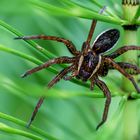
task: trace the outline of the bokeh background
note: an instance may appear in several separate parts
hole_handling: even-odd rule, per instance
[[[61,139],[62,140],[89,140],[98,139],[102,140],[111,139],[118,140],[124,139],[123,132],[124,132],[123,121],[124,117],[122,112],[123,108],[119,107],[122,97],[117,96],[112,98],[108,119],[108,122],[98,131],[94,131],[101,119],[104,106],[104,98],[75,97],[71,98],[66,98],[58,95],[61,94],[65,95],[75,93],[103,93],[97,87],[91,92],[89,89],[74,83],[62,80],[57,84],[49,91],[45,90],[46,94],[58,94],[56,97],[49,97],[46,99],[33,123],[37,127],[43,130],[51,135]],[[15,55],[0,51],[0,111],[27,122],[29,119],[39,97],[39,93],[40,91],[44,92],[44,89],[49,81],[56,75],[48,70],[43,70],[24,79],[19,77],[27,70],[37,66],[35,64]],[[11,26],[25,35],[37,35],[44,34],[62,37],[71,40],[76,46],[79,51],[83,42],[87,37],[91,22],[91,20],[76,17],[62,16],[57,16],[53,13],[45,12],[38,8],[33,6],[26,0],[14,0],[10,1],[6,0],[0,0],[0,20],[4,21]],[[0,26],[0,44],[8,48],[11,48],[34,57],[44,62],[49,60],[42,56],[27,43],[21,40],[13,40],[16,36],[4,28]],[[50,41],[42,41],[36,40],[37,43],[48,51],[52,53],[56,56],[71,56],[66,47],[61,43]],[[111,71],[107,77],[103,78],[112,92],[118,92],[121,87],[121,75],[116,71]],[[118,28],[121,32],[121,36],[119,41],[114,50],[121,46],[123,41],[122,39],[123,33],[122,28],[118,25],[101,22],[99,20],[94,35],[93,40],[103,31],[110,28]],[[0,132],[0,140],[27,140],[29,139],[18,135],[9,134],[4,132]],[[121,15],[121,0],[116,0],[114,5],[112,1],[99,0],[102,5],[108,5],[111,9],[115,8],[119,11],[118,15]],[[22,130],[31,131],[17,125],[6,120],[0,119],[0,121],[10,126]],[[92,4],[87,0],[83,0],[81,3],[98,11],[99,9],[92,2]],[[49,2],[59,6],[58,0],[44,0],[45,2]],[[63,68],[55,64],[54,68],[58,70]],[[139,109],[136,116],[140,115]],[[117,61],[121,60],[121,57],[117,59]],[[140,105],[139,100],[136,105]]]

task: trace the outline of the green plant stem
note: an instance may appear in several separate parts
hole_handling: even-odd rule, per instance
[[[135,1],[133,0],[129,0],[126,2],[127,4],[123,4],[123,7],[124,19],[128,20],[129,22],[133,24],[134,21],[135,23],[135,21],[139,16],[139,12],[140,14],[139,9],[140,11],[139,4],[135,5],[136,4],[132,5],[134,4],[128,4],[130,1]],[[122,0],[124,1],[126,0]]]
[[[63,3],[65,3],[69,5],[69,6],[73,6],[77,5],[79,8],[79,6],[93,11],[95,12],[97,11],[94,11],[94,10],[87,7],[85,6],[87,5],[81,5],[76,3],[76,2],[65,0],[59,0]],[[106,13],[111,17],[118,18],[118,20],[121,20],[116,14],[111,11],[108,10],[108,8],[107,6]],[[98,2],[94,0],[90,0],[91,2],[95,4],[95,5],[101,9],[104,7],[104,6],[99,3]]]
[[[23,136],[34,140],[46,140],[33,134],[22,130],[16,129],[7,125],[3,123],[0,123],[0,131],[1,131],[5,132],[9,134],[9,133]]]
[[[13,83],[13,81],[9,80],[11,79],[5,80],[8,78],[0,77],[1,78],[0,81],[0,87],[5,89],[9,91],[11,93],[13,92],[14,93],[18,92],[22,94],[33,96],[37,97],[44,96],[47,98],[52,98],[69,99],[75,97],[80,97],[97,98],[105,98],[103,94],[95,92],[93,93],[86,93],[85,95],[85,92],[70,92],[66,90],[63,90],[59,91],[55,89],[53,89],[47,90],[46,88],[42,89],[42,87],[38,87],[36,86],[38,85],[29,83],[25,86],[24,84],[24,88],[23,90],[20,86],[19,87],[17,83]],[[28,89],[30,88],[34,88],[35,86],[35,89],[33,93],[29,92]],[[122,96],[120,95],[122,94],[118,95],[118,93],[113,92],[112,97],[118,96]]]
[[[7,52],[20,57],[25,59],[38,65],[42,64],[43,62],[33,57],[21,52],[15,50],[10,48],[8,48],[2,45],[0,45],[0,51],[2,51]],[[51,67],[47,68],[50,69],[48,70],[56,74],[58,71]]]
[[[124,30],[124,35],[123,37],[124,45],[128,45],[129,46],[133,45],[137,45],[137,31]],[[127,62],[132,63],[137,65],[137,51],[130,51],[126,52],[123,56],[123,62]],[[124,77],[123,76],[122,84],[123,82],[122,87],[122,89],[130,94],[131,92],[135,91],[134,87],[130,81]],[[136,77],[135,78],[136,80]]]
[[[124,125],[123,129],[124,135],[123,134],[124,138],[122,139],[129,140],[136,139],[136,136],[138,136],[138,121],[136,105],[137,105],[136,102],[137,104],[136,100],[132,101],[133,100],[128,100],[126,104],[125,103],[125,108],[123,114],[123,125]],[[124,33],[124,45],[137,45],[137,31],[133,31],[125,30]],[[123,60],[125,62],[129,62],[135,64],[137,64],[137,51],[130,51],[125,54],[124,53]],[[135,91],[134,87],[131,82],[127,79],[123,77],[122,83],[123,87],[122,87],[124,91],[126,91],[127,94],[131,94],[134,90]],[[135,77],[135,82],[137,78],[138,77]],[[134,95],[133,96],[134,98]]]
[[[16,55],[22,58],[27,59],[27,60],[39,65],[39,64],[43,63],[41,61],[35,58],[24,53],[22,53],[13,49],[5,47],[6,46],[0,45],[0,51],[2,51],[10,53],[14,55]]]
[[[115,18],[121,19],[110,9],[109,10],[107,6],[106,12],[107,14]],[[92,2],[97,6],[100,8],[102,8],[104,6],[102,5],[96,0],[89,0]]]
[[[139,17],[140,19],[140,4],[135,15],[133,19],[134,21],[138,19]]]
[[[138,128],[138,124],[137,107],[137,101],[135,100],[128,100],[125,105],[124,111],[123,114],[123,139],[128,140],[133,140],[138,138],[139,137]],[[124,18],[128,20],[132,25],[134,20],[135,22],[135,19],[133,18],[137,17],[137,12],[139,5],[140,4],[136,5],[132,3],[136,2],[133,0],[127,1],[123,0],[123,6]],[[137,35],[137,30],[134,30],[124,29],[124,35],[123,39],[124,41],[124,45],[128,45],[129,46],[133,45],[137,45],[138,40]],[[137,65],[137,56],[138,52],[136,51],[129,51],[123,55],[123,61],[126,62],[132,63]],[[126,91],[127,94],[131,94],[135,90],[132,84],[127,79],[123,78],[122,82],[123,87],[122,87],[124,91]],[[137,78],[137,76],[136,75],[135,78],[135,82]],[[128,4],[131,2],[132,4]]]
[[[97,98],[104,98],[106,97],[102,94],[97,92],[91,93],[87,93],[85,94],[84,90],[83,92],[79,92],[79,91],[75,93],[75,92],[64,90],[58,91],[57,89],[53,89],[47,90],[47,88],[42,89],[42,87],[35,84],[28,83],[27,85],[24,85],[24,88],[22,88],[17,84],[20,83],[21,86],[20,80],[19,82],[15,82],[14,82],[9,79],[7,80],[8,79],[2,76],[0,76],[0,87],[5,88],[3,89],[9,90],[10,93],[16,93],[18,92],[22,94],[38,97],[42,96],[42,95],[46,97],[47,98],[52,98],[69,99],[75,97],[80,97]],[[123,96],[124,94],[124,92],[120,90],[119,92],[118,89],[116,93],[115,91],[110,95],[113,97]],[[140,94],[138,94],[135,92],[134,91],[131,95],[131,97],[135,99],[139,99],[140,98]],[[34,88],[33,93],[29,92],[28,89],[30,88]]]
[[[33,41],[27,40],[23,40],[28,44],[30,45],[28,46],[34,48],[37,53],[41,55],[40,56],[44,57],[45,59],[48,58],[52,58],[54,55],[49,52],[43,48]],[[2,26],[3,27],[11,33],[15,35],[16,37],[19,36],[24,36],[24,35],[12,27],[8,24],[1,20],[0,21],[0,26]]]
[[[129,23],[125,20],[120,19],[109,16],[102,15],[95,12],[91,10],[87,9],[84,8],[72,3],[72,6],[70,6],[67,8],[60,8],[56,6],[50,4],[46,2],[42,2],[38,0],[30,0],[31,4],[32,4],[37,7],[38,7],[47,11],[50,11],[52,13],[53,10],[53,14],[58,14],[59,12],[59,15],[74,16],[76,16],[82,18],[95,19],[106,22],[122,25],[127,24]]]
[[[1,112],[0,113],[0,118],[4,119],[19,125],[24,127],[28,124],[27,123],[23,121],[9,115],[5,114]],[[45,132],[42,130],[33,126],[30,126],[30,130],[31,130],[46,138],[49,138],[51,140],[58,140],[58,139],[48,134],[46,133],[48,132]]]
[[[133,140],[138,138],[139,136],[139,131],[138,126],[139,128],[138,124],[139,124],[137,112],[138,112],[137,108],[137,104],[138,105],[136,100],[128,100],[126,104],[125,105],[124,111],[123,114],[123,122],[122,120],[123,124],[123,139],[126,140]]]

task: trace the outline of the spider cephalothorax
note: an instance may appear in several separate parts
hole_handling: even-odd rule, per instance
[[[88,79],[92,79],[95,76],[97,71],[100,69],[102,64],[104,70],[105,70],[104,58],[102,57],[104,52],[105,52],[112,48],[118,39],[119,37],[119,31],[116,29],[110,29],[101,34],[94,42],[92,46],[91,47],[89,43],[84,42],[82,48],[85,48],[81,50],[83,51],[82,52],[80,56],[78,68],[78,75],[75,77],[82,79],[80,80],[87,81]],[[108,69],[106,69],[106,71],[100,71],[97,75],[103,76],[104,74],[105,73],[106,73]],[[86,45],[87,44],[89,45]]]
[[[108,72],[109,69],[116,69],[132,82],[132,83],[139,94],[140,90],[138,87],[131,74],[138,74],[140,73],[140,69],[136,66],[128,63],[122,62],[116,62],[112,59],[114,59],[129,50],[140,50],[140,47],[134,46],[125,46],[108,55],[103,54],[113,48],[114,44],[118,41],[120,34],[118,30],[116,29],[110,29],[104,32],[100,35],[97,38],[91,46],[91,40],[96,24],[97,20],[93,20],[92,23],[87,40],[83,43],[81,51],[78,51],[72,42],[66,39],[58,37],[52,36],[47,36],[43,35],[37,36],[32,36],[18,37],[15,39],[22,39],[26,40],[33,39],[37,39],[52,40],[64,43],[68,49],[74,56],[75,57],[69,57],[65,56],[57,58],[52,59],[37,67],[27,71],[26,73],[21,76],[25,77],[40,70],[48,67],[52,65],[53,64],[58,64],[67,63],[72,64],[66,68],[65,68],[56,75],[48,85],[48,88],[50,88],[55,84],[61,79],[69,80],[74,77],[75,77],[84,81],[90,80],[91,84],[91,89],[93,89],[94,85],[97,85],[103,92],[106,99],[104,111],[102,119],[102,121],[98,124],[97,129],[106,121],[111,100],[111,96],[110,91],[104,82],[99,79],[100,76],[106,76]],[[30,121],[28,125],[29,126],[35,117],[36,114],[44,99],[44,97],[41,97],[37,104],[33,113]],[[126,72],[126,68],[127,70],[129,69],[134,71],[135,72],[130,74]],[[71,72],[71,77],[66,75]],[[102,9],[101,14],[103,11]]]

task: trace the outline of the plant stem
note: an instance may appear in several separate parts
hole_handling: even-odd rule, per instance
[[[137,45],[137,31],[125,30],[124,31],[124,35],[123,37],[124,45],[129,45],[127,46],[133,45]],[[129,51],[123,55],[123,62],[127,62],[135,64],[137,64],[137,51]],[[130,81],[124,77],[123,76],[122,84],[123,82],[122,87],[122,89],[127,92],[130,93],[133,91],[135,91],[134,87]],[[136,75],[135,78],[136,80]]]
[[[119,18],[118,15],[115,14],[115,13],[111,8],[107,7],[106,12],[107,14],[115,18]],[[104,7],[103,6],[103,5],[98,2],[99,1],[94,0],[90,0],[90,1],[100,8]]]
[[[14,134],[23,136],[34,140],[45,140],[45,139],[40,137],[28,132],[22,130],[16,129],[7,125],[3,123],[0,123],[0,131],[5,132],[9,134]]]
[[[33,41],[29,40],[22,40],[28,43],[29,45],[29,47],[31,47],[37,50],[35,50],[40,56],[41,57],[45,58],[44,59],[48,58],[52,58],[53,54],[52,54],[43,48]],[[8,31],[13,34],[17,36],[15,37],[20,36],[24,36],[24,35],[11,26],[5,22],[1,20],[0,21],[0,26],[1,26]]]
[[[124,125],[123,130],[123,139],[126,140],[134,140],[138,138],[139,134],[138,130],[138,126],[139,122],[138,124],[137,108],[137,101],[135,100],[128,100],[126,103],[123,114],[123,127]]]
[[[126,140],[133,140],[138,138],[138,124],[137,107],[137,101],[135,100],[128,100],[125,105],[125,108],[123,114],[123,127],[124,125],[123,132],[123,139]],[[123,39],[124,41],[124,45],[129,45],[129,46],[133,45],[137,45],[138,40],[137,35],[137,28],[131,29],[132,25],[134,28],[133,21],[137,19],[135,19],[139,5],[139,4],[138,0],[123,0],[123,4],[124,18],[131,22],[130,23],[131,27],[128,24],[128,26],[124,28],[124,35]],[[136,65],[137,65],[137,51],[129,51],[123,55],[123,62],[127,62],[132,63]],[[125,78],[123,78],[122,82],[123,87],[122,87],[125,92],[126,90],[126,93],[130,94],[135,90],[132,84]],[[135,81],[137,79],[136,75],[135,77]]]
[[[1,112],[0,113],[0,118],[1,118],[14,123],[20,126],[26,127],[25,126],[27,125],[27,123],[23,121],[9,115],[5,114]],[[49,135],[48,133],[36,127],[32,126],[30,126],[30,130],[32,130],[32,131],[37,133],[43,137],[47,138],[51,140],[59,140],[53,136]]]
[[[136,108],[137,103],[136,100],[128,100],[125,105],[125,107],[123,115],[123,126],[124,124],[123,133],[123,139],[127,140],[131,140],[136,139],[136,138],[138,135],[138,123],[137,110],[137,106]],[[124,31],[124,45],[137,45],[137,31],[125,30]],[[134,63],[132,64],[137,64],[137,51],[130,51],[126,53],[125,53],[123,57],[123,61],[125,62]],[[130,94],[135,90],[131,82],[127,79],[123,77],[122,83],[123,87],[122,87],[125,92],[126,90],[126,93]],[[135,81],[137,79],[136,75],[135,77]]]
[[[71,2],[72,3],[67,5],[72,5],[68,7],[70,8],[60,8],[51,4],[50,4],[47,2],[42,2],[38,0],[30,0],[31,4],[43,10],[43,9],[57,15],[59,12],[59,15],[74,16],[82,18],[94,19],[98,19],[96,20],[112,23],[122,25],[128,24],[128,21],[126,20],[124,20],[112,17],[113,16],[108,16],[102,15],[93,11],[84,8]],[[65,1],[65,2],[70,3],[70,2]]]
[[[124,18],[128,20],[128,21],[133,23],[134,20],[138,17],[139,11],[139,0],[123,0],[123,8]]]

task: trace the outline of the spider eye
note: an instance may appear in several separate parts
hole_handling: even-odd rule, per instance
[[[96,38],[93,44],[92,50],[96,52],[98,54],[103,53],[110,50],[111,49],[112,49],[115,44],[118,40],[120,36],[120,34],[119,30],[115,29],[112,29],[108,30],[104,32]]]

